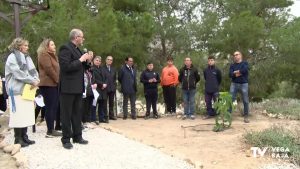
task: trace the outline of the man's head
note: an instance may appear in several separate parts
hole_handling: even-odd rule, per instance
[[[113,57],[111,56],[107,56],[106,59],[106,64],[110,66],[111,64],[112,66],[113,61]]]
[[[186,57],[184,61],[184,63],[186,67],[190,68],[192,64],[192,62],[191,58],[187,57]]]
[[[127,57],[125,58],[125,62],[128,66],[132,67],[133,65],[133,58],[131,57]]]
[[[173,58],[170,56],[168,56],[167,59],[167,64],[168,66],[172,66],[173,64]]]
[[[72,29],[69,35],[70,40],[78,47],[78,46],[82,46],[85,39],[84,38],[83,32],[79,29]]]
[[[151,71],[153,70],[154,66],[152,62],[148,62],[147,65],[147,69]]]
[[[208,65],[210,66],[214,66],[215,64],[215,57],[213,56],[209,56],[208,59]]]
[[[233,55],[234,57],[234,62],[238,63],[242,62],[242,57],[243,57],[241,52],[239,51],[235,51]]]

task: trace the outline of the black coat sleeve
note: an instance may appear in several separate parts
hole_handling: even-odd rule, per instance
[[[72,53],[69,48],[64,45],[64,46],[61,47],[59,51],[59,62],[61,71],[66,72],[70,72],[74,71],[82,69],[81,68],[82,64],[79,59],[73,59],[72,57]]]

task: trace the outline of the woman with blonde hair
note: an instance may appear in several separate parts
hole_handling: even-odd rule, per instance
[[[58,59],[56,53],[56,49],[54,41],[50,39],[47,39],[43,40],[39,47],[37,51],[38,55],[38,65],[40,77],[40,81],[39,85],[40,91],[44,99],[45,104],[46,108],[45,119],[46,119],[47,129],[46,137],[49,137],[62,136],[62,134],[54,130],[54,124],[56,113],[58,110],[58,105],[59,96],[58,92],[59,74],[59,66]]]
[[[34,125],[35,121],[34,109],[34,105],[33,101],[27,100],[22,99],[21,95],[23,91],[25,84],[32,85],[32,88],[37,87],[39,82],[38,73],[33,62],[31,58],[28,54],[28,41],[20,37],[14,39],[10,46],[8,47],[11,52],[7,59],[5,66],[5,71],[6,87],[9,94],[10,109],[9,127],[14,128],[15,144],[21,144],[22,148],[36,142],[28,139],[27,131],[27,127]]]

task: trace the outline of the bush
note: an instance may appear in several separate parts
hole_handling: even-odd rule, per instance
[[[255,131],[249,132],[244,135],[245,142],[250,145],[256,147],[281,147],[288,148],[289,150],[288,156],[291,161],[292,162],[298,165],[300,165],[300,145],[299,147],[300,141],[300,132],[294,132],[294,134],[292,134],[293,132],[283,128],[283,127],[274,126],[272,127],[259,132]]]
[[[283,116],[284,117],[290,119],[300,120],[300,100],[296,99],[278,98],[273,98],[275,99],[266,100],[260,103],[252,103],[251,106],[252,111],[254,109],[258,109],[261,111],[265,110],[268,112],[266,113],[274,114],[276,118],[277,117]]]
[[[296,83],[294,84],[288,81],[283,81],[278,84],[278,88],[270,95],[270,98],[276,98],[280,97],[287,98],[297,98],[297,90],[299,85]]]

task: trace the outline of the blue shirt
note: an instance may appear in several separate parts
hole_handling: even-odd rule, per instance
[[[248,79],[249,69],[248,62],[244,61],[243,61],[239,63],[234,63],[230,65],[229,76],[232,80],[233,83],[238,83],[242,84],[244,83],[248,83]],[[242,75],[238,77],[237,78],[233,72],[237,70],[239,70],[241,74]]]

